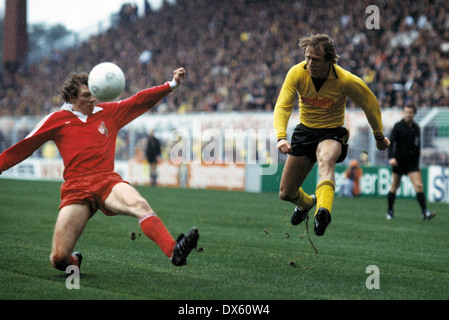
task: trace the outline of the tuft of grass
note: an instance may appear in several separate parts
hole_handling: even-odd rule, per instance
[[[190,254],[186,267],[174,267],[158,247],[143,235],[136,219],[122,216],[107,217],[100,211],[90,220],[76,247],[84,255],[79,290],[66,288],[67,274],[52,268],[49,262],[52,234],[58,211],[60,182],[23,181],[0,179],[0,299],[35,300],[242,300],[393,300],[448,300],[449,259],[448,252],[449,234],[446,229],[449,222],[449,204],[429,204],[430,208],[439,212],[434,220],[422,222],[418,203],[412,199],[397,200],[395,219],[385,220],[386,198],[335,198],[331,224],[323,237],[313,235],[313,222],[309,220],[309,233],[305,234],[305,225],[293,226],[289,223],[293,205],[280,201],[276,193],[263,193],[259,194],[227,191],[137,187],[138,191],[145,197],[175,238],[195,225],[201,230],[198,249]],[[368,289],[365,284],[370,275],[366,268],[371,265],[378,266],[380,289]]]

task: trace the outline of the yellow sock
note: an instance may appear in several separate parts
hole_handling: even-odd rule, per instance
[[[312,207],[313,205],[313,198],[305,192],[304,191],[302,188],[299,188],[298,192],[298,196],[294,203],[301,208],[301,209],[306,210]]]
[[[331,211],[333,203],[335,190],[335,185],[332,181],[328,180],[323,181],[317,185],[316,194],[317,200],[317,204],[315,214],[316,214],[319,208],[326,208],[331,214]]]

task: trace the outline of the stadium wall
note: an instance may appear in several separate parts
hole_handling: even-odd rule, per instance
[[[157,170],[158,174],[158,185],[166,187],[205,189],[214,189],[227,190],[260,192],[260,177],[258,174],[259,170],[253,171],[243,164],[174,164],[169,161],[161,161],[158,166]],[[63,172],[64,168],[62,160],[58,159],[30,158],[2,173],[0,179],[40,180],[57,181],[63,182]],[[147,160],[139,161],[132,159],[128,161],[121,160],[116,161],[115,170],[118,173],[126,180],[132,184],[137,185],[150,185],[150,168]]]
[[[449,167],[434,165],[421,168],[422,172],[424,188],[426,197],[429,202],[442,202],[449,203]],[[360,185],[361,197],[385,197],[388,193],[391,184],[392,176],[391,168],[386,166],[361,166],[363,174],[360,180]],[[262,176],[262,184],[261,191],[278,192],[283,166],[281,164],[276,175],[268,176]],[[416,195],[413,185],[407,176],[402,176],[401,185],[397,193],[397,197],[408,198],[414,198]],[[318,175],[317,166],[315,166],[304,183],[302,188],[308,193],[314,193],[319,178]],[[342,165],[337,165],[335,177],[336,183],[336,194],[338,195],[342,184],[345,178],[345,171],[347,167]]]
[[[284,164],[279,164],[276,173],[271,175],[261,174],[262,166],[256,165],[196,164],[174,164],[168,161],[161,161],[158,167],[158,186],[184,188],[230,190],[252,192],[278,192],[280,180]],[[57,159],[52,160],[39,158],[30,158],[3,173],[0,179],[13,179],[62,181],[63,165],[61,160]],[[442,202],[449,203],[449,167],[439,166],[422,167],[425,194],[429,202]],[[362,166],[363,173],[360,183],[361,197],[385,197],[389,190],[392,176],[391,169],[385,166]],[[150,185],[150,169],[147,162],[134,160],[126,161],[121,160],[116,162],[115,170],[126,180],[135,185]],[[400,189],[397,193],[398,197],[413,198],[417,195],[409,178],[404,175]],[[314,193],[318,178],[318,171],[315,165],[302,187],[308,193]],[[336,193],[338,197],[344,178],[345,166],[338,165],[336,169]]]
[[[236,112],[226,113],[212,112],[214,113],[162,114],[147,114],[140,117],[121,130],[117,138],[116,169],[128,182],[138,185],[148,185],[150,177],[148,164],[145,159],[144,152],[149,132],[153,130],[163,145],[162,156],[163,160],[158,167],[158,181],[161,186],[209,189],[234,190],[253,192],[278,192],[285,155],[278,154],[276,136],[272,126],[273,112]],[[449,202],[449,112],[448,108],[421,108],[415,118],[422,128],[423,136],[422,144],[423,148],[422,165],[425,182],[425,190],[428,200],[438,202]],[[347,110],[345,124],[351,133],[349,144],[348,157],[342,165],[337,167],[336,186],[338,193],[344,169],[351,159],[357,159],[362,163],[365,174],[362,178],[362,196],[385,196],[388,191],[391,172],[387,165],[386,152],[378,152],[375,146],[375,142],[363,111],[357,108]],[[28,159],[3,173],[0,178],[51,180],[62,181],[63,164],[54,142],[47,142]],[[40,121],[41,117],[6,117],[0,117],[0,150],[4,150],[25,137]],[[388,136],[394,123],[403,117],[400,109],[388,109],[383,111],[385,134]],[[314,192],[317,180],[317,172],[315,167],[303,186],[308,193]],[[404,182],[399,194],[404,197],[414,197],[414,191],[408,179],[404,178]],[[289,138],[299,120],[299,114],[293,113],[288,126]]]

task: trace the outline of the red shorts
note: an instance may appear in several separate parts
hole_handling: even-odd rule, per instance
[[[125,183],[129,183],[122,179],[120,175],[114,172],[102,173],[92,174],[69,180],[64,182],[61,187],[61,202],[59,208],[60,209],[68,205],[75,204],[87,204],[91,210],[91,217],[99,209],[107,215],[116,215],[116,213],[109,211],[105,208],[104,202],[109,195],[112,189],[116,184],[124,182]]]

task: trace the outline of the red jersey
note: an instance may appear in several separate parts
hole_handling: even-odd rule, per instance
[[[81,175],[103,172],[112,172],[114,168],[116,138],[120,129],[133,120],[147,111],[172,91],[168,82],[163,85],[143,90],[129,98],[114,102],[107,102],[98,104],[91,115],[87,116],[79,112],[73,111],[70,104],[65,104],[61,109],[46,116],[26,138],[0,154],[0,172],[8,169],[21,162],[30,156],[41,146],[46,142],[50,140],[54,141],[61,155],[65,167],[63,175],[64,181]]]

